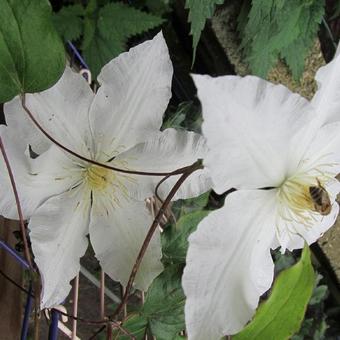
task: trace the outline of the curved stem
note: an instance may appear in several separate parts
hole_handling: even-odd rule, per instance
[[[4,145],[2,141],[2,138],[0,136],[0,145],[1,153],[2,153],[10,180],[16,203],[19,220],[20,227],[24,246],[24,252],[26,260],[29,265],[30,269],[34,270],[33,269],[33,267],[31,258],[29,250],[28,243],[26,235],[26,228],[25,228],[23,215],[18,193],[14,177],[6,152]]]
[[[163,215],[171,201],[174,196],[184,181],[195,171],[202,168],[202,166],[199,161],[190,166],[186,167],[185,171],[175,184],[168,195],[163,202],[146,236],[131,272],[124,294],[121,302],[116,309],[109,319],[112,320],[122,311],[127,302],[132,285],[144,255],[150,242],[153,235],[158,226]],[[104,329],[105,331],[106,326],[102,326],[88,339],[90,340],[95,339]]]
[[[183,173],[187,167],[184,167],[171,172],[148,172],[131,170],[123,169],[115,167],[95,161],[79,154],[63,145],[47,132],[35,118],[32,113],[26,105],[25,100],[25,94],[21,98],[22,107],[25,111],[36,127],[53,143],[66,152],[84,161],[95,165],[101,167],[123,173],[147,176],[170,176]]]
[[[131,272],[127,285],[125,289],[124,295],[120,304],[116,309],[110,319],[112,319],[120,313],[124,307],[126,303],[136,275],[142,261],[144,255],[147,249],[153,235],[159,224],[162,217],[165,212],[167,207],[178,190],[184,181],[195,171],[199,169],[201,166],[198,162],[187,168],[186,172],[182,174],[162,204],[146,236],[142,246],[136,260]]]

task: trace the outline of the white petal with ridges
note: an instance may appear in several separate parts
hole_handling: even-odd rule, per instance
[[[327,215],[322,215],[316,212],[312,212],[313,216],[313,224],[306,226],[305,224],[292,221],[283,220],[278,216],[277,224],[278,228],[276,233],[278,241],[281,247],[281,252],[283,252],[287,249],[291,250],[304,248],[303,247],[306,241],[309,245],[317,241],[329,228],[333,226],[339,213],[339,205],[336,200],[336,196],[340,191],[340,184],[335,178],[326,183],[324,186],[329,195],[332,206],[331,212]]]
[[[90,240],[97,258],[100,262],[102,268],[113,280],[121,282],[124,287],[127,284],[129,276],[138,254],[141,248],[146,235],[152,223],[152,219],[151,214],[147,211],[145,203],[131,200],[119,199],[119,206],[112,202],[108,202],[107,198],[103,195],[93,193],[93,207],[91,215],[90,230]],[[161,261],[161,254],[160,233],[157,229],[150,243],[137,274],[135,281],[135,287],[145,292],[155,277],[156,277],[162,272],[163,268]]]
[[[96,141],[97,153],[105,160],[110,159],[118,153],[146,140],[150,135],[158,131],[162,123],[162,118],[171,96],[172,67],[167,46],[162,34],[160,32],[154,39],[147,41],[132,48],[127,52],[120,55],[104,66],[98,77],[98,81],[101,85],[97,93],[91,112],[91,122]]]
[[[189,238],[189,246],[186,265],[183,276],[182,283],[186,297],[185,314],[188,338],[192,340],[218,340],[224,335],[237,333],[251,319],[257,307],[260,296],[270,288],[273,278],[273,264],[270,253],[270,248],[274,245],[275,197],[275,190],[266,191],[262,190],[251,191],[241,190],[227,196],[224,207],[209,214],[199,225],[197,230]]]
[[[53,146],[46,152],[34,160],[29,158],[25,152],[25,143],[21,141],[14,130],[5,126],[0,126],[0,133],[14,177],[23,214],[25,219],[29,218],[34,212],[37,207],[47,199],[52,196],[63,192],[79,181],[79,173],[68,170],[74,168],[73,163],[60,150]],[[0,183],[1,187],[0,214],[11,219],[18,219],[17,208],[9,176],[2,155],[0,157]]]
[[[312,100],[312,104],[315,108],[318,114],[320,119],[325,123],[336,121],[340,121],[340,113],[339,115],[340,107],[340,45],[339,45],[335,56],[333,60],[329,63],[318,70],[315,77],[318,85],[318,89],[314,96]]]
[[[148,139],[147,142],[139,144],[123,153],[118,155],[112,164],[125,162],[127,168],[139,171],[150,172],[170,172],[191,165],[199,159],[203,159],[207,151],[207,149],[204,138],[197,133],[169,128]],[[211,188],[211,180],[207,170],[198,170],[191,175],[183,184],[175,195],[174,199],[195,197]],[[136,175],[129,186],[130,195],[135,198],[141,200],[154,195],[156,184],[163,178],[159,176],[140,176]],[[159,191],[160,197],[165,197],[179,178],[179,176],[172,176],[160,186]]]
[[[90,203],[90,196],[84,193],[81,187],[52,198],[45,202],[36,212],[31,219],[28,227],[30,231],[30,237],[32,244],[33,253],[42,278],[42,291],[41,308],[47,308],[60,304],[67,296],[71,288],[70,282],[77,274],[80,268],[79,260],[85,253],[88,243],[86,235],[88,234]]]
[[[294,159],[304,152],[313,135],[315,127],[308,131],[314,113],[308,101],[297,94],[292,93],[282,85],[275,85],[253,76],[242,78],[235,76],[214,77],[194,75],[195,84],[198,90],[198,96],[202,104],[204,122],[202,126],[203,133],[207,140],[209,151],[203,163],[210,169],[215,191],[222,193],[231,187],[242,188],[254,188],[271,187],[280,185],[291,162],[290,151],[295,151]],[[296,141],[298,135],[299,143],[294,143],[294,147],[289,144]],[[307,129],[302,135],[301,129]]]
[[[340,171],[340,122],[335,122],[323,126],[318,130],[302,158],[298,171],[308,171],[314,168],[320,172],[315,174],[315,176],[322,176],[322,172],[330,176],[335,177]]]
[[[69,148],[86,156],[91,153],[88,149],[92,147],[91,134],[89,128],[89,108],[94,97],[94,94],[86,81],[81,75],[76,73],[67,66],[62,76],[54,86],[42,92],[31,94],[26,94],[26,105],[36,119],[48,133],[61,143]],[[26,140],[26,143],[30,144],[35,152],[39,154],[46,150],[51,143],[35,126],[22,107],[20,98],[16,97],[10,102],[5,104],[4,111],[7,125]]]

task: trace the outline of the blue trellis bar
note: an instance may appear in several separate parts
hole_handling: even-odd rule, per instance
[[[32,282],[30,282],[29,291],[27,295],[27,298],[25,308],[24,317],[22,327],[21,336],[21,340],[26,340],[27,338],[29,326],[30,315],[32,308],[33,301],[32,288]]]
[[[0,240],[0,247],[2,247],[4,249],[18,261],[25,269],[29,269],[29,265],[25,259],[14,249],[10,246],[6,244],[3,240]]]

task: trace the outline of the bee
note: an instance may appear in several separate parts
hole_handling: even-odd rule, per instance
[[[331,211],[331,204],[330,199],[328,193],[325,189],[321,184],[319,180],[317,179],[318,186],[310,186],[309,188],[309,192],[313,202],[315,211],[316,211],[322,215],[328,215]]]

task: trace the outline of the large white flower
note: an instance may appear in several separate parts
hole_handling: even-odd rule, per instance
[[[4,106],[7,126],[1,126],[0,130],[14,173],[25,218],[29,219],[29,228],[33,252],[43,280],[42,307],[50,307],[61,302],[70,290],[69,282],[79,271],[79,259],[84,253],[88,245],[87,234],[104,271],[114,279],[125,285],[143,241],[152,222],[152,218],[143,200],[154,194],[155,184],[162,178],[119,173],[81,160],[68,154],[51,143],[30,121],[23,109],[19,97]],[[108,63],[102,70],[98,78],[100,85],[98,92],[94,94],[82,76],[67,68],[57,84],[44,92],[26,95],[26,105],[47,132],[64,145],[85,157],[117,168],[153,172],[168,172],[191,164],[204,155],[205,149],[203,138],[198,134],[170,129],[161,132],[162,117],[171,95],[172,67],[167,47],[161,32],[153,39],[137,46]],[[145,255],[135,281],[136,288],[146,290],[152,281],[162,270],[159,232],[156,232]],[[17,218],[16,206],[5,167],[2,161],[0,179],[2,191],[0,202],[0,213],[9,218]],[[209,189],[209,180],[202,170],[196,172],[178,193],[177,198],[194,196]],[[165,194],[175,179],[171,178],[160,189]],[[28,143],[39,156],[33,160],[27,151]]]
[[[328,65],[320,69],[316,78],[320,87],[311,103],[280,85],[275,85],[253,76],[243,78],[235,76],[212,77],[196,75],[194,79],[203,108],[203,130],[209,149],[203,163],[211,172],[214,190],[220,194],[231,188],[239,189],[227,197],[224,206],[204,219],[189,239],[189,247],[183,279],[183,285],[186,296],[185,316],[189,339],[219,339],[224,335],[239,332],[253,315],[261,295],[270,288],[273,280],[273,265],[270,250],[281,246],[281,250],[301,248],[306,240],[309,244],[317,240],[335,221],[339,208],[334,199],[340,188],[334,177],[340,172],[340,55]]]

